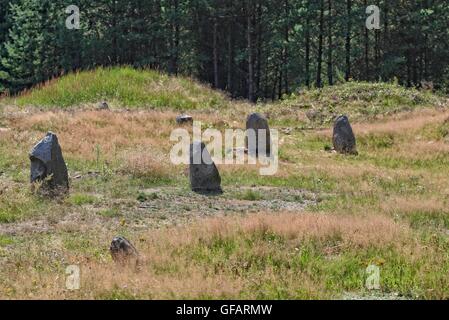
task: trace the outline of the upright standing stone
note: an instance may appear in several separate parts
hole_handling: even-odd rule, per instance
[[[48,132],[46,136],[32,149],[29,156],[31,163],[31,172],[30,177],[31,183],[38,182],[43,182],[42,187],[48,191],[55,192],[66,192],[69,188],[68,172],[57,137],[54,133]]]
[[[335,150],[340,153],[345,154],[357,154],[356,145],[356,141],[351,125],[350,125],[348,117],[344,115],[337,117],[334,125],[333,134],[333,145]]]
[[[267,156],[271,156],[271,140],[270,131],[267,119],[258,113],[254,113],[249,115],[246,122],[247,138],[247,146],[249,154],[253,154]],[[253,136],[253,139],[250,137]]]
[[[221,184],[221,178],[217,168],[214,163],[204,143],[197,141],[190,145],[190,182],[192,191],[205,194],[217,194],[222,193]]]

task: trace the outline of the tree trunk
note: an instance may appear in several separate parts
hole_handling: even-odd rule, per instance
[[[252,30],[251,11],[252,7],[251,9],[250,3],[248,3],[247,18],[247,37],[248,71],[248,99],[252,102],[254,102],[254,75],[253,69],[252,38]]]
[[[289,86],[288,65],[288,60],[289,62],[288,52],[289,40],[290,42],[289,35],[290,30],[289,21],[289,1],[285,0],[284,7],[285,5],[285,17],[286,21],[284,33],[285,33],[285,40],[283,56],[283,63],[285,91],[286,94],[289,94]]]
[[[229,25],[228,36],[227,43],[228,41],[228,60],[227,65],[228,63],[227,74],[227,90],[233,94],[233,69],[234,53],[233,46],[232,27],[233,26]]]
[[[177,75],[178,73],[178,66],[179,44],[180,40],[179,35],[180,31],[179,20],[178,10],[179,4],[179,0],[172,0],[170,4],[170,9],[175,11],[170,18],[170,29],[169,42],[170,50],[169,69],[169,73]]]
[[[320,13],[319,34],[318,52],[317,59],[317,68],[316,83],[316,87],[321,88],[322,86],[322,80],[321,76],[322,70],[322,66],[323,44],[324,22],[324,0],[320,0]]]
[[[346,63],[345,80],[348,81],[351,77],[351,34],[352,22],[351,24],[352,15],[351,10],[352,12],[352,0],[347,0],[346,5],[347,3],[347,23],[345,48],[346,50]]]
[[[376,79],[374,80],[378,81],[380,76],[380,64],[381,66],[380,59],[380,32],[379,30],[375,30],[375,71]]]
[[[214,18],[213,33],[213,54],[214,74],[214,86],[215,88],[219,88],[219,83],[218,58],[218,37],[217,33],[218,23],[216,18]]]
[[[256,41],[257,45],[256,62],[257,67],[256,70],[256,76],[255,93],[255,97],[256,101],[258,99],[261,92],[261,88],[262,68],[262,26],[263,28],[262,19],[262,5],[259,3],[257,6],[257,22],[256,20],[257,28],[257,37]]]
[[[364,26],[364,50],[365,70],[365,78],[368,82],[369,81],[371,77],[370,77],[369,58],[369,29]],[[367,0],[364,0],[364,6],[367,7]]]
[[[176,15],[175,22],[175,48],[174,71],[175,75],[178,75],[179,69],[179,53],[180,35],[180,31],[179,12],[179,0],[175,0],[175,11]]]
[[[411,76],[411,65],[410,67],[411,61],[411,55],[409,50],[407,53],[406,70],[407,68],[407,87],[411,87],[412,83]]]
[[[305,39],[305,65],[306,81],[306,85],[309,89],[310,87],[310,0],[307,0],[306,20]]]
[[[328,0],[328,8],[329,12],[328,25],[328,81],[329,85],[333,85],[333,52],[332,31],[332,0]]]
[[[388,52],[390,43],[389,36],[389,0],[384,0],[384,16],[383,45],[382,43],[383,48],[382,57],[383,61],[385,61],[387,57]],[[388,74],[385,73],[381,65],[379,65],[380,72],[381,76],[384,81],[388,78]]]
[[[428,44],[428,35],[426,32],[425,39],[425,43],[423,63],[423,77],[426,82],[428,78],[428,51],[429,53]]]
[[[117,33],[118,35],[117,24],[117,1],[113,0],[112,15],[112,28],[113,32],[112,39],[112,49],[113,51],[112,64],[119,64],[118,48]]]

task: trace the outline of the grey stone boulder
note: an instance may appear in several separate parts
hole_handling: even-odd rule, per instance
[[[69,182],[67,166],[64,160],[61,148],[59,144],[57,136],[53,132],[48,132],[44,138],[34,146],[29,155],[29,158],[31,162],[30,179],[31,183],[42,183],[41,187],[43,191],[60,193],[58,192],[67,192],[69,188]]]
[[[112,258],[116,263],[125,264],[131,262],[138,263],[138,259],[139,255],[137,249],[132,245],[130,241],[125,238],[121,236],[113,237],[110,247],[110,253]]]
[[[256,155],[271,156],[271,138],[269,126],[268,121],[265,117],[258,113],[253,113],[248,116],[246,123],[247,136],[246,142],[249,155],[250,154]],[[255,142],[253,139],[252,144],[249,138],[251,134],[255,135]],[[265,131],[258,131],[263,130]]]
[[[106,101],[102,101],[104,102],[100,102],[97,106],[97,109],[100,110],[109,110],[109,106],[107,102]]]
[[[356,143],[356,139],[349,121],[348,116],[343,115],[336,118],[334,125],[333,132],[333,142],[334,150],[342,154],[357,154]]]
[[[212,159],[204,143],[196,141],[190,145],[190,164],[189,168],[190,182],[192,191],[202,194],[222,194],[221,183],[221,178],[217,168]]]
[[[188,115],[180,115],[176,117],[176,120],[177,124],[181,124],[180,125],[189,123],[193,123],[193,117],[192,117]]]

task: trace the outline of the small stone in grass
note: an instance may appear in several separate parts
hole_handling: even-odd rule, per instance
[[[193,123],[193,117],[192,117],[188,115],[180,115],[176,117],[176,120],[177,124],[180,124]]]
[[[107,102],[103,101],[104,102],[100,102],[97,107],[98,110],[109,110],[109,106]]]
[[[121,236],[116,236],[112,241],[110,247],[110,251],[112,258],[116,263],[125,264],[133,261],[137,263],[138,261],[138,253],[136,248],[132,245],[130,241],[125,238]]]

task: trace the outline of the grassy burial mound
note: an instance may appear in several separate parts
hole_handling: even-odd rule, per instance
[[[43,108],[66,108],[94,104],[103,101],[108,101],[114,108],[144,108],[155,109],[168,108],[180,110],[186,110],[206,108],[221,108],[227,105],[228,101],[224,95],[188,78],[173,77],[151,70],[138,70],[128,67],[114,67],[112,68],[103,68],[75,73],[50,81],[27,92],[15,98],[8,99],[8,103],[16,104],[20,106],[37,106]]]
[[[349,115],[353,121],[370,121],[398,113],[405,112],[427,108],[444,107],[447,102],[446,98],[428,91],[422,91],[412,88],[405,88],[396,84],[388,83],[349,82],[320,89],[302,90],[285,97],[282,101],[271,104],[266,112],[273,115],[273,120],[285,125],[291,123],[296,125],[311,126],[328,125],[332,123],[335,117],[344,114]]]
[[[17,97],[2,99],[0,119],[0,298],[86,298],[90,299],[163,298],[266,298],[274,299],[329,298],[356,299],[370,297],[382,299],[449,298],[449,126],[449,110],[446,98],[427,92],[405,89],[389,84],[346,83],[329,89],[304,91],[278,103],[253,105],[229,101],[222,95],[186,79],[173,78],[150,72],[116,68],[69,75]],[[255,166],[218,165],[224,194],[210,197],[190,192],[187,166],[173,166],[167,157],[173,144],[169,139],[171,131],[178,127],[175,119],[180,110],[194,109],[190,114],[210,128],[244,128],[247,114],[256,111],[266,114],[271,127],[280,130],[280,169],[275,175],[262,177]],[[29,186],[29,150],[49,129],[57,134],[68,167],[71,190],[67,198],[49,199],[32,193]],[[347,113],[357,140],[358,155],[343,155],[332,152],[332,124],[329,120],[334,114]],[[132,242],[141,255],[140,271],[115,266],[109,253],[109,243],[116,235],[123,235]],[[70,291],[65,288],[65,267],[79,264],[82,273],[80,290]],[[380,290],[369,291],[365,286],[369,264],[380,267]],[[97,110],[93,107],[102,100],[110,101],[112,110]]]

